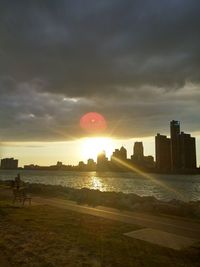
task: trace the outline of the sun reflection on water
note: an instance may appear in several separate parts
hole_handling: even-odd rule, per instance
[[[91,177],[91,187],[92,189],[96,189],[97,191],[97,189],[101,191],[104,191],[105,190],[104,185],[102,181],[102,180],[95,176]]]

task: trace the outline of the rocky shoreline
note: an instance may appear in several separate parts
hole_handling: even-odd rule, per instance
[[[86,188],[78,189],[67,187],[52,185],[34,184],[26,183],[26,187],[28,192],[34,195],[40,195],[44,197],[59,197],[70,200],[75,201],[79,204],[86,204],[92,206],[105,206],[115,208],[121,210],[144,212],[174,216],[178,216],[190,218],[195,219],[200,219],[200,201],[194,201],[186,202],[174,199],[169,201],[163,201],[159,200],[152,196],[144,196],[142,197],[132,193],[131,194],[127,194],[120,192],[103,192],[99,190],[94,190]],[[4,184],[8,186],[11,184],[11,181],[1,181],[0,184]]]

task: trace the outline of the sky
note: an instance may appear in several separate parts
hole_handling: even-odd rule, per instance
[[[0,5],[0,157],[13,156],[19,158],[22,165],[26,163],[51,164],[59,160],[73,164],[77,163],[82,157],[80,148],[84,138],[88,137],[88,133],[81,128],[79,122],[81,117],[88,112],[98,112],[105,117],[107,124],[107,129],[99,135],[112,138],[114,146],[119,147],[123,144],[131,153],[134,140],[144,141],[147,154],[154,154],[154,137],[157,132],[169,135],[169,121],[173,119],[180,120],[183,131],[188,132],[197,138],[197,147],[198,161],[200,165],[200,115],[200,89],[200,33],[200,2],[195,0],[170,0],[166,1],[152,0],[67,0],[51,1],[31,0],[7,1],[1,0]]]

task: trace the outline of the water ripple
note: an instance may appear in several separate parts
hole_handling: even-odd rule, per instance
[[[102,191],[112,191],[128,193],[134,193],[141,196],[153,196],[159,199],[166,200],[170,200],[174,198],[187,201],[194,200],[200,200],[200,175],[166,175],[152,174],[145,177],[135,173],[124,173],[106,172],[102,173],[96,172],[75,172],[53,171],[26,171],[20,171],[22,180],[26,182],[54,185],[60,185],[68,187],[79,188],[85,187]],[[17,173],[16,171],[6,171],[0,170],[0,180],[7,180],[14,179]]]

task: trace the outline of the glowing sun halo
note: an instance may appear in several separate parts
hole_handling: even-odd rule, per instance
[[[110,157],[114,149],[114,143],[112,139],[110,138],[96,137],[98,138],[86,138],[82,140],[82,153],[84,160],[86,160],[90,158],[94,159],[96,162],[97,155],[103,150],[105,151],[107,156]]]
[[[106,120],[102,115],[96,112],[89,112],[82,116],[80,120],[80,125],[82,129],[89,133],[98,133],[102,132],[106,129],[107,125]]]

